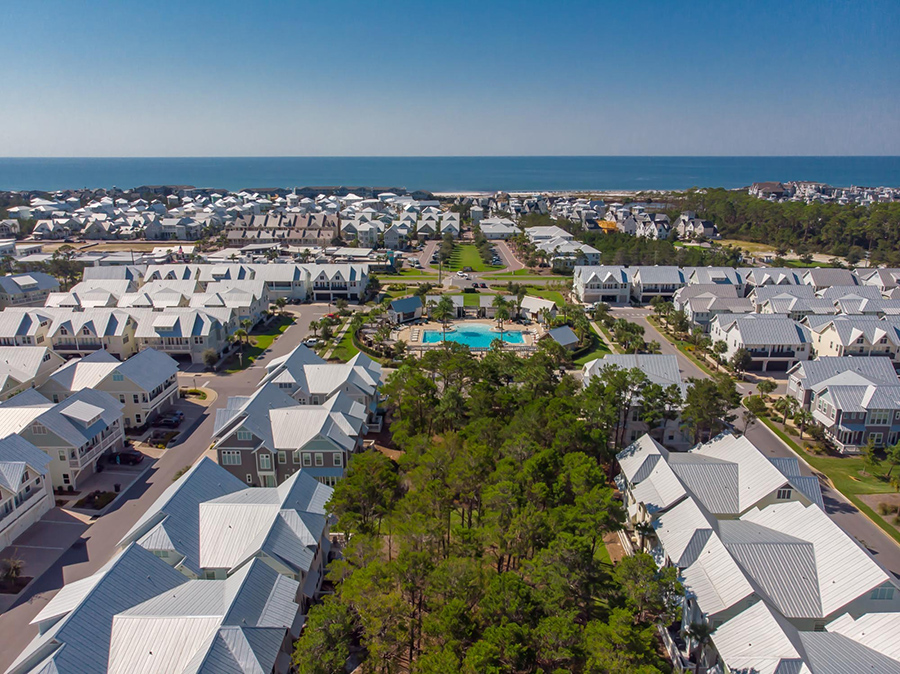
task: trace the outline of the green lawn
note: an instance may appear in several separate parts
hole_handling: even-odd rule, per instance
[[[405,277],[436,277],[438,273],[428,271],[423,269],[409,268],[404,267],[400,270],[399,275]],[[392,275],[386,275],[384,279],[390,279]]]
[[[825,262],[818,262],[814,261],[807,263],[805,263],[799,260],[789,259],[791,260],[785,260],[784,265],[785,267],[794,268],[830,268],[835,265]]]
[[[237,352],[229,358],[225,365],[225,372],[230,374],[240,371],[248,367],[265,351],[273,345],[274,341],[295,321],[288,315],[282,315],[269,325],[261,329],[254,329],[250,334],[251,345],[245,345],[239,356]]]
[[[803,450],[798,444],[767,417],[763,416],[759,419],[784,442],[803,458],[815,469],[825,474],[837,490],[850,500],[855,506],[900,544],[900,532],[887,522],[857,496],[865,494],[886,493],[891,491],[890,483],[882,476],[888,471],[880,465],[875,467],[866,466],[865,461],[862,457],[840,457],[819,455]]]
[[[489,265],[484,263],[479,254],[477,247],[473,244],[456,244],[446,267],[449,271],[457,271],[465,267],[469,267],[476,272],[480,272],[504,269],[504,265]]]
[[[612,353],[611,349],[601,337],[591,328],[592,344],[592,350],[582,357],[575,360],[574,364],[578,366],[582,366],[591,361],[605,356]]]
[[[537,297],[554,301],[560,309],[565,304],[565,300],[559,291],[552,290],[548,290],[541,288],[529,288],[525,291],[527,295]]]
[[[349,360],[359,353],[359,349],[354,346],[352,338],[352,330],[348,329],[336,346],[331,356],[333,358],[337,358],[345,362]]]

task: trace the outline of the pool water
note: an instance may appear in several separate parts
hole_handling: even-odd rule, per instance
[[[493,329],[492,325],[477,323],[469,324],[456,324],[453,329],[446,332],[445,337],[447,341],[452,341],[467,345],[471,348],[489,348],[494,339],[501,339],[501,334]],[[515,344],[524,344],[523,332],[516,330],[504,332],[502,338],[504,343]],[[423,334],[423,343],[441,343],[443,336],[441,330],[425,330]]]

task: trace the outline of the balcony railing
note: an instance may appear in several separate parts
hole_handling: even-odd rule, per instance
[[[98,456],[115,444],[117,440],[122,440],[123,436],[121,432],[117,431],[112,433],[103,440],[83,454],[69,459],[69,467],[80,469],[87,465]]]

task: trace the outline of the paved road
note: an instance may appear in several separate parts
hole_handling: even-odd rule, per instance
[[[889,536],[828,483],[820,478],[825,508],[830,517],[848,533],[859,541],[888,570],[900,578],[900,546]],[[625,307],[611,309],[611,315],[639,324],[645,328],[645,341],[659,341],[662,353],[675,355],[683,377],[708,377],[705,373],[683,354],[659,331],[646,318],[652,313],[649,309]],[[746,435],[764,454],[774,457],[794,457],[800,459],[801,471],[804,475],[817,475],[807,463],[759,421],[751,427]],[[744,396],[758,393],[752,384],[738,383],[738,389]],[[738,411],[738,428],[743,425]],[[779,388],[783,391],[783,380]]]
[[[19,653],[38,632],[34,627],[28,624],[55,594],[62,585],[88,576],[108,561],[115,551],[116,544],[147,509],[172,482],[175,474],[184,467],[192,464],[209,448],[216,410],[225,405],[229,396],[250,394],[255,388],[264,373],[264,363],[271,358],[283,355],[295,347],[309,333],[309,323],[334,310],[324,305],[306,305],[286,308],[297,317],[297,322],[286,330],[259,362],[241,372],[229,375],[196,374],[196,379],[216,391],[218,397],[195,422],[195,426],[184,441],[167,450],[151,469],[127,491],[119,506],[96,520],[47,572],[40,576],[16,602],[10,610],[0,616],[0,671],[5,671]],[[182,375],[184,385],[193,383],[195,374]]]
[[[501,271],[516,271],[524,268],[525,266],[516,257],[508,243],[502,240],[498,240],[492,242],[503,263],[507,268]]]

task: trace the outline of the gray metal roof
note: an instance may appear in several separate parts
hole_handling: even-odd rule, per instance
[[[889,357],[877,357],[849,356],[847,357],[822,357],[808,361],[801,361],[790,370],[790,374],[801,382],[803,388],[814,388],[821,383],[845,372],[854,372],[874,384],[900,384],[898,377]]]

